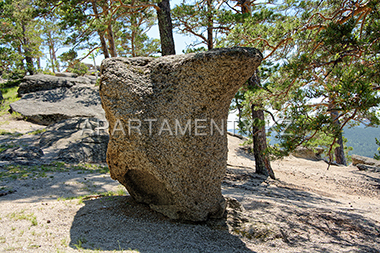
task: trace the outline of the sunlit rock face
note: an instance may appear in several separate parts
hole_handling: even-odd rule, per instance
[[[204,53],[159,57],[161,58],[112,58],[104,60],[102,64],[100,92],[102,103],[109,125],[110,139],[107,152],[107,160],[112,178],[119,181],[137,201],[149,204],[151,208],[173,219],[203,221],[212,218],[222,217],[225,209],[225,201],[221,193],[221,183],[225,173],[227,162],[227,119],[230,102],[238,90],[253,73],[262,61],[262,55],[258,50],[251,48],[231,48],[212,50]]]

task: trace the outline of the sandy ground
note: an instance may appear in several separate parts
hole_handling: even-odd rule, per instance
[[[7,132],[12,133],[25,133],[45,128],[45,126],[40,125],[36,124],[23,120],[19,119],[14,116],[10,114],[0,115],[0,129]]]
[[[229,136],[229,153],[227,173],[221,188],[224,196],[229,199],[226,217],[220,220],[214,220],[201,224],[174,222],[151,210],[145,205],[134,202],[127,193],[121,196],[99,196],[100,192],[122,192],[123,188],[107,174],[95,173],[90,170],[79,169],[63,172],[54,172],[48,171],[42,176],[37,176],[33,179],[0,179],[0,189],[17,191],[0,197],[0,252],[116,252],[286,252],[380,252],[380,173],[362,172],[353,167],[341,167],[333,166],[327,171],[327,163],[289,157],[271,163],[278,180],[267,179],[255,174],[253,157],[240,149],[241,139]],[[15,121],[8,123],[21,132],[27,132],[36,127],[26,122]],[[88,194],[92,195],[81,200],[77,198]],[[0,171],[5,172],[10,168],[4,167]],[[5,124],[1,124],[0,129],[4,129]]]

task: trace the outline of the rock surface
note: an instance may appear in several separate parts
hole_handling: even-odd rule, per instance
[[[28,76],[25,76],[19,86],[18,93],[19,96],[25,95],[25,94],[38,91],[50,90],[63,87],[68,88],[77,85],[88,85],[96,83],[96,78],[92,76],[83,76],[77,77],[77,75],[73,73],[57,73],[56,76],[50,75],[40,74]]]
[[[356,166],[358,164],[363,164],[367,165],[380,167],[380,161],[372,158],[357,155],[353,155],[351,156],[352,162],[352,164]]]
[[[78,163],[82,162],[99,163],[106,163],[106,153],[109,137],[108,133],[104,129],[96,131],[97,128],[101,129],[104,123],[104,121],[94,118],[74,118],[66,120],[54,124],[47,127],[39,139],[39,145],[44,151],[45,155],[44,159],[63,161],[69,163]]]
[[[17,135],[1,136],[0,141],[0,146],[6,149],[0,153],[0,165],[12,163],[27,165],[36,164],[49,164],[54,161],[62,161],[68,163],[106,163],[106,153],[109,137],[108,133],[106,130],[108,124],[101,120],[94,118],[72,118],[51,125],[43,129],[18,136]]]
[[[58,72],[54,74],[56,75],[54,76],[59,77],[69,77],[74,78],[78,77],[78,74],[69,72]]]
[[[101,102],[98,87],[86,85],[76,85],[69,88],[65,87],[49,90],[34,92],[26,94],[19,100],[10,105],[12,111],[20,113],[30,121],[38,124],[47,125],[58,122],[62,120],[77,117],[94,117],[102,119],[104,118],[104,111],[101,106]]]
[[[353,155],[351,156],[352,160],[352,165],[356,166],[359,170],[366,170],[374,172],[380,171],[380,161],[372,158],[357,155]]]
[[[119,58],[105,59],[102,64],[100,92],[107,119],[110,124],[110,140],[107,152],[107,160],[112,178],[117,180],[127,188],[129,192],[137,201],[149,204],[151,208],[173,219],[203,221],[213,217],[218,218],[223,215],[226,203],[221,193],[221,182],[227,166],[227,119],[230,102],[236,92],[255,71],[262,59],[261,53],[255,49],[250,48],[215,49],[204,53],[162,57],[158,58]]]
[[[297,147],[292,153],[292,155],[298,158],[302,158],[312,160],[318,161],[316,160],[321,160],[321,154],[323,153],[324,149],[319,147],[312,148],[302,147]]]
[[[16,147],[10,148],[1,153],[0,154],[0,161],[10,161],[21,164],[25,164],[27,165],[37,163],[44,154],[42,150],[39,147],[35,146],[28,146],[26,147]]]

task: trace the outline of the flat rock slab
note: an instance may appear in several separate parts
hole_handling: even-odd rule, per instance
[[[12,111],[18,112],[32,122],[43,125],[49,125],[60,121],[66,119],[77,117],[93,117],[103,119],[105,116],[101,104],[98,87],[83,85],[76,85],[70,88],[63,87],[55,89],[35,92],[26,94],[19,100],[10,105]]]
[[[199,221],[222,217],[226,204],[221,192],[221,182],[224,176],[227,164],[227,119],[230,102],[236,92],[255,72],[262,60],[262,55],[258,50],[251,48],[215,49],[204,53],[162,57],[158,58],[115,58],[107,59],[102,62],[100,94],[109,124],[110,140],[107,152],[107,160],[112,178],[117,180],[127,188],[132,197],[138,201],[149,204],[151,208],[173,219]]]
[[[63,74],[58,72],[56,76],[50,75],[40,74],[28,76],[25,76],[22,80],[19,86],[18,93],[19,96],[25,95],[25,94],[38,91],[46,90],[50,90],[63,87],[69,88],[76,85],[85,84],[95,84],[97,80],[90,76],[77,77],[77,75],[72,73]]]

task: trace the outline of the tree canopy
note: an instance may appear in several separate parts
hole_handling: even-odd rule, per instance
[[[195,40],[186,51],[191,52],[221,47],[244,46],[256,47],[264,53],[265,60],[258,74],[261,81],[259,85],[246,85],[237,94],[231,106],[239,111],[240,126],[242,130],[254,124],[263,126],[263,121],[252,119],[252,110],[262,110],[274,120],[273,129],[277,131],[278,147],[270,151],[279,155],[286,154],[300,145],[323,145],[314,141],[316,137],[323,139],[331,159],[334,149],[336,161],[343,151],[338,149],[343,146],[342,130],[346,126],[360,123],[376,127],[380,122],[377,111],[380,100],[378,95],[379,85],[380,16],[379,3],[375,0],[299,0],[248,1],[244,0],[201,0],[183,1],[170,7],[169,1],[129,0],[72,0],[68,1],[48,0],[5,0],[0,2],[0,72],[5,77],[18,77],[40,71],[40,58],[45,57],[52,72],[59,72],[62,66],[68,67],[97,52],[103,54],[104,58],[120,56],[129,57],[175,54],[171,31],[173,26],[174,31],[187,35]],[[147,31],[157,24],[160,26],[160,40],[148,37]],[[61,48],[68,49],[57,55]],[[85,55],[77,54],[84,51]]]

